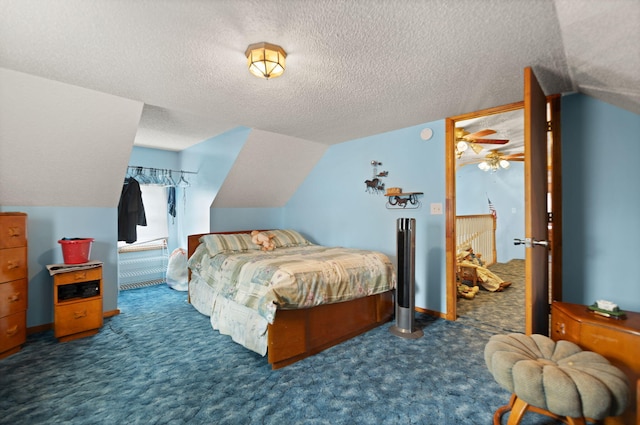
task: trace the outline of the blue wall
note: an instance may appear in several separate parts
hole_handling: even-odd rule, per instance
[[[505,263],[513,259],[525,259],[524,246],[517,246],[513,244],[513,238],[524,239],[524,166],[522,162],[512,162],[508,169],[502,169],[494,173],[482,171],[474,164],[463,166],[456,173],[456,215],[463,215],[486,214],[490,213],[487,197],[491,200],[497,212],[496,239],[497,262]]]
[[[639,179],[637,170],[640,157],[640,116],[583,95],[573,95],[562,98],[563,252],[563,300],[588,305],[599,299],[614,300],[622,309],[640,311],[640,281],[635,270],[638,259],[637,246],[640,239],[640,227],[639,223],[640,199]]]
[[[225,179],[246,141],[251,129],[244,127],[240,127],[208,140],[180,152],[180,162],[182,169],[198,172],[191,185],[186,191],[184,218],[180,223],[179,237],[183,248],[187,248],[187,236],[191,234],[205,233],[218,228],[213,226],[210,207]]]
[[[273,229],[286,227],[283,220],[283,208],[214,208],[211,210],[210,223],[210,230],[205,231],[220,232],[237,230],[264,229]]]
[[[285,226],[297,229],[318,244],[371,249],[382,251],[396,261],[396,227],[398,218],[416,218],[416,271],[416,306],[443,312],[446,304],[446,294],[444,286],[439,284],[445,280],[445,215],[430,215],[430,203],[445,203],[445,180],[444,121],[437,121],[339,144],[331,147],[285,207]],[[419,198],[422,207],[416,209],[386,209],[387,198],[380,194],[366,193],[364,181],[373,177],[372,159],[382,163],[377,172],[388,171],[388,176],[382,179],[386,187],[399,187],[408,192],[424,192]],[[433,130],[433,137],[427,141],[420,139],[420,133],[427,126]]]
[[[442,311],[446,301],[446,293],[443,284],[445,277],[445,215],[430,215],[430,203],[445,203],[444,142],[444,120],[355,140],[331,146],[284,208],[247,209],[231,208],[211,210],[212,229],[223,230],[284,227],[297,229],[315,243],[321,244],[380,250],[395,260],[396,250],[396,220],[401,217],[416,218],[416,306]],[[389,175],[382,179],[387,187],[400,187],[406,191],[425,192],[419,199],[422,205],[420,209],[386,209],[387,198],[380,194],[366,193],[364,181],[373,177],[372,160],[383,162],[377,172],[388,171]],[[433,137],[427,141],[420,139],[420,131],[428,126],[434,131]]]

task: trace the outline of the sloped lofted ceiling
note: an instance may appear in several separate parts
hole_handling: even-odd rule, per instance
[[[239,125],[328,145],[521,100],[523,68],[532,65],[546,94],[578,91],[636,113],[640,113],[640,24],[640,3],[636,0],[493,0],[479,1],[457,0],[408,1],[258,0],[165,1],[1,0],[0,9],[0,67],[145,103],[135,145],[178,151]],[[279,44],[288,52],[287,69],[283,77],[267,81],[255,78],[246,69],[245,49],[249,44],[263,41]]]

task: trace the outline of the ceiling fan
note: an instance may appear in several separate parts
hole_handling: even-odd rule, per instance
[[[510,140],[500,139],[488,139],[483,137],[496,133],[496,131],[491,129],[485,129],[472,133],[470,133],[462,128],[455,128],[455,145],[456,157],[459,159],[466,150],[470,147],[477,155],[484,149],[480,144],[491,144],[502,145],[508,143]]]
[[[478,168],[484,171],[490,171],[495,172],[502,168],[503,169],[507,169],[510,165],[509,161],[525,161],[525,153],[517,153],[506,155],[502,153],[497,150],[491,150],[491,152],[484,157],[486,158],[478,164]]]

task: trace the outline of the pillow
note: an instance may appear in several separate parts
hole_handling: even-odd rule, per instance
[[[274,236],[272,240],[274,243],[276,248],[294,247],[301,246],[307,246],[313,244],[309,241],[298,232],[294,230],[289,229],[285,230],[278,229],[267,231],[266,233]]]
[[[212,257],[222,252],[244,252],[252,250],[258,250],[261,248],[252,242],[251,235],[244,233],[238,233],[234,234],[211,234],[205,235],[200,238],[200,242],[205,245],[210,256]]]
[[[189,259],[187,260],[187,264],[188,268],[194,272],[199,273],[202,268],[202,260],[206,257],[208,261],[211,258],[205,245],[200,243],[196,249]]]

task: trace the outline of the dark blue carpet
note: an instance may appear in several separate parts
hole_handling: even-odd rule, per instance
[[[390,323],[283,369],[272,371],[264,358],[247,350],[211,329],[208,318],[200,314],[187,303],[186,293],[174,291],[163,285],[120,292],[120,315],[107,319],[98,335],[65,343],[57,343],[51,331],[30,336],[22,351],[0,361],[0,424],[377,424],[490,424],[494,410],[508,401],[509,394],[494,382],[484,363],[482,350],[492,333],[458,322],[449,322],[417,313],[416,326],[424,330],[424,337],[414,340],[398,338],[389,332]],[[552,424],[542,416],[529,413],[526,424]]]

